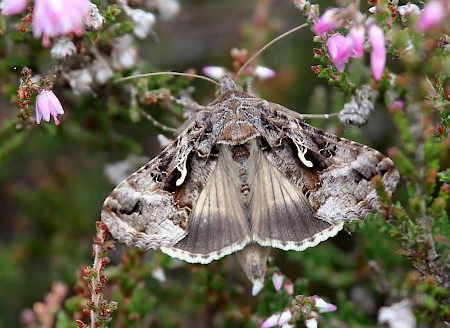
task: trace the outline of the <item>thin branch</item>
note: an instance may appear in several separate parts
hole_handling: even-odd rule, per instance
[[[102,260],[100,255],[102,252],[102,246],[94,243],[93,248],[94,258],[93,269],[97,274],[99,278],[93,278],[91,282],[91,299],[92,305],[99,309],[100,307],[101,294],[98,290],[100,289],[99,279],[102,274]],[[91,328],[96,328],[99,321],[98,311],[91,309],[90,314],[90,324]]]
[[[177,98],[173,97],[170,98],[170,99],[177,104],[182,106],[186,109],[196,111],[206,110],[211,109],[212,111],[212,107],[206,106],[201,105],[194,102],[187,102]]]

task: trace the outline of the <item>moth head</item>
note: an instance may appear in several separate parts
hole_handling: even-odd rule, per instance
[[[230,91],[243,91],[243,89],[230,77],[226,75],[219,80],[219,92],[220,94],[224,94]]]

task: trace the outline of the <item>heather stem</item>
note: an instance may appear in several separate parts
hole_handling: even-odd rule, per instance
[[[90,313],[91,328],[95,328],[98,321],[98,310],[100,307],[100,303],[99,280],[101,276],[101,262],[100,254],[102,250],[101,246],[97,244],[93,244],[94,257],[94,261],[93,268],[97,275],[92,279],[91,285],[92,283],[91,299],[93,307],[97,310],[91,310]]]

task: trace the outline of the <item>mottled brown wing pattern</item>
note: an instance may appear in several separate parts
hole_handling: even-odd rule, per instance
[[[156,157],[116,187],[104,202],[101,217],[103,222],[107,225],[110,232],[114,237],[130,246],[136,246],[142,249],[156,248],[173,245],[186,236],[188,232],[188,222],[193,199],[203,188],[212,169],[205,170],[201,176],[195,179],[195,183],[185,183],[183,188],[184,192],[177,186],[187,181],[192,181],[192,172],[187,172],[186,165],[193,148],[199,143],[204,132],[194,122],[173,142]],[[206,161],[198,158],[190,161],[198,160],[198,167],[205,165]],[[208,161],[207,165],[211,166],[216,163],[213,161]]]
[[[299,189],[303,191],[317,218],[329,223],[345,222],[350,220],[363,218],[369,213],[375,212],[380,205],[379,198],[375,189],[374,177],[380,177],[387,195],[392,195],[399,180],[399,173],[391,159],[371,148],[330,134],[294,119],[286,114],[282,114],[277,118],[276,123],[286,136],[281,146],[274,149],[267,153],[269,161],[289,178]],[[311,163],[311,167],[305,166],[301,159],[294,154],[300,149],[304,151],[304,159]]]

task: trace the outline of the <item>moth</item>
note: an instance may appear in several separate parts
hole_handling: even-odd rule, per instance
[[[375,186],[376,181],[381,182],[387,194],[392,195],[399,180],[399,174],[392,160],[376,150],[319,130],[295,118],[287,108],[245,92],[228,76],[220,81],[219,96],[207,106],[196,106],[180,135],[156,157],[117,186],[104,202],[101,218],[113,236],[121,242],[146,250],[158,248],[170,256],[192,263],[206,264],[235,252],[247,276],[254,284],[263,282],[270,248],[302,251],[336,235],[347,221],[364,218],[368,213],[374,213],[381,204]]]

